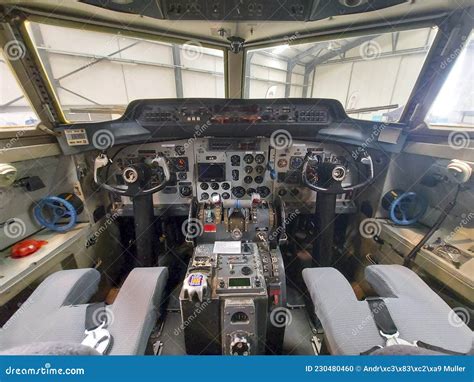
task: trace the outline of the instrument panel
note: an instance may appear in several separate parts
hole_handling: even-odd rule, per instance
[[[171,172],[171,180],[167,187],[152,196],[155,207],[170,205],[188,205],[194,196],[200,203],[218,194],[222,200],[250,200],[252,193],[257,193],[264,199],[270,201],[278,197],[284,200],[289,208],[305,205],[310,210],[314,208],[316,193],[303,186],[301,179],[301,171],[306,153],[309,151],[317,154],[321,161],[336,161],[344,164],[350,160],[350,154],[343,146],[316,142],[294,141],[284,147],[280,147],[267,138],[238,139],[210,138],[199,138],[185,140],[151,143],[133,146],[126,146],[113,150],[109,155],[112,161],[109,177],[119,185],[123,182],[120,175],[126,166],[138,162],[148,163],[159,154],[165,157]],[[351,194],[338,195],[337,209],[339,213],[355,211],[351,199]],[[158,182],[162,173],[161,168],[156,168],[151,182]],[[124,206],[131,206],[131,199],[122,195],[121,200]],[[353,175],[349,169],[346,179],[343,183],[351,183]]]

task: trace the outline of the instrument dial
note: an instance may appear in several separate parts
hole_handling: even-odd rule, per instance
[[[245,189],[243,187],[239,186],[232,188],[232,192],[233,196],[239,199],[245,196]]]
[[[251,176],[246,176],[244,177],[244,181],[247,185],[248,184],[252,183],[253,179]]]
[[[255,161],[257,164],[261,164],[265,162],[265,156],[262,154],[257,154],[255,157]]]
[[[290,168],[293,169],[299,169],[302,167],[304,160],[303,162],[303,158],[294,156],[296,157],[290,157]]]
[[[288,165],[288,161],[285,159],[279,159],[277,163],[278,167],[283,168],[287,166]]]
[[[254,160],[254,156],[251,154],[246,154],[243,158],[244,162],[248,164],[252,164]]]
[[[207,190],[209,187],[210,186],[206,183],[202,183],[201,182],[200,187],[202,190]]]
[[[269,188],[265,186],[261,187],[258,187],[257,189],[257,193],[263,198],[264,198],[270,195],[271,192]]]
[[[260,165],[255,167],[255,171],[259,174],[263,174],[265,172],[265,168],[262,166]]]
[[[244,170],[246,174],[251,174],[253,170],[252,166],[248,166],[250,165],[246,166],[245,166]]]

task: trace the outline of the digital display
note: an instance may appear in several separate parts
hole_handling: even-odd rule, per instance
[[[201,182],[221,182],[226,180],[225,171],[225,163],[198,163],[198,180]]]
[[[249,287],[251,286],[251,282],[250,278],[229,278],[229,287]]]

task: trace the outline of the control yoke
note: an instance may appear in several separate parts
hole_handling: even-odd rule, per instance
[[[354,190],[365,186],[373,180],[374,176],[374,170],[373,161],[370,155],[364,151],[354,159],[354,166],[360,178],[364,173],[365,179],[358,183],[345,186],[341,186],[346,176],[348,168],[345,165],[334,162],[325,162],[316,154],[312,152],[307,152],[302,169],[302,179],[305,186],[316,192],[328,194],[340,194]]]
[[[328,267],[333,265],[333,247],[336,217],[335,212],[337,195],[352,191],[365,186],[373,180],[374,176],[374,171],[373,162],[371,156],[363,150],[354,160],[353,162],[346,165],[341,163],[324,161],[320,156],[312,152],[307,152],[302,169],[302,180],[304,185],[310,189],[317,192],[315,214],[315,224],[318,235],[313,245],[312,257],[316,266]],[[342,183],[346,178],[349,166],[357,172],[359,183],[343,186]]]
[[[166,187],[171,177],[171,173],[165,158],[162,156],[157,156],[152,160],[150,165],[143,163],[132,164],[123,169],[122,175],[126,186],[122,187],[112,186],[101,180],[101,174],[102,170],[108,167],[112,162],[103,152],[95,159],[94,168],[94,180],[96,184],[109,191],[125,196],[133,197],[146,195],[150,195],[159,191]],[[163,179],[159,184],[152,186],[150,184],[153,167],[161,167],[163,171]]]
[[[122,174],[126,186],[122,187],[112,186],[106,183],[107,181],[102,181],[101,174],[112,162],[103,152],[95,159],[94,168],[94,180],[96,184],[109,191],[124,196],[132,197],[134,215],[135,239],[137,266],[152,266],[155,258],[154,253],[154,211],[152,194],[157,192],[166,187],[170,180],[171,176],[169,168],[165,158],[162,156],[158,156],[153,159],[150,164],[142,163],[131,164],[123,169]],[[151,185],[153,168],[161,167],[163,174],[163,179],[156,185]]]

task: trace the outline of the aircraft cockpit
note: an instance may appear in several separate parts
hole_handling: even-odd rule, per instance
[[[472,355],[474,298],[473,125],[473,7],[470,1],[339,0],[328,2],[313,1],[215,0],[103,1],[3,0],[0,7],[0,355],[176,355],[273,356]]]

